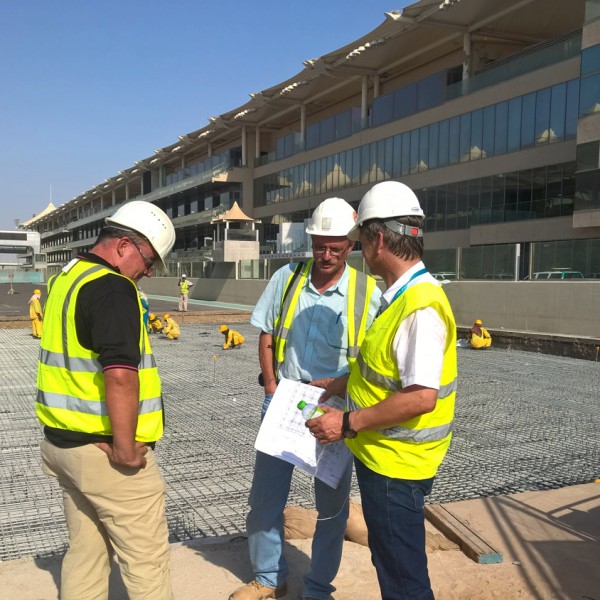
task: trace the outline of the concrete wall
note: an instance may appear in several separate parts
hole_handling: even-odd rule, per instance
[[[445,284],[445,290],[452,305],[458,326],[471,325],[476,318],[481,318],[486,326],[493,329],[544,333],[558,335],[600,337],[600,281],[533,281],[511,282],[477,281],[462,281]]]
[[[488,328],[499,330],[533,332],[556,335],[600,337],[600,281],[524,281],[520,282],[492,281],[457,281],[445,285],[445,289],[453,308],[458,326],[471,326],[475,318],[481,318]],[[267,284],[266,280],[192,279],[195,284],[192,289],[191,298],[249,305],[254,305]],[[142,281],[143,290],[148,294],[178,296],[178,280],[174,278],[156,278]]]

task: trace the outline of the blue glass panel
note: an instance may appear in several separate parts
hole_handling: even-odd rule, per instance
[[[580,92],[579,115],[582,116],[600,112],[600,74],[581,79],[580,88]]]
[[[326,144],[331,142],[335,140],[335,116],[329,118],[324,120],[320,123],[321,127],[320,134],[320,144]]]
[[[482,149],[486,156],[493,156],[495,153],[495,129],[496,109],[496,105],[486,107],[483,111],[483,122],[482,145]]]
[[[552,87],[551,92],[550,121],[550,137],[549,142],[552,143],[556,141],[560,141],[564,139],[565,133],[566,101],[567,86],[565,82]]]
[[[399,134],[393,137],[393,161],[392,178],[396,179],[400,177],[402,173],[401,165],[402,151],[402,136]]]
[[[352,134],[352,110],[348,110],[336,115],[335,119],[336,139],[341,139],[348,136]]]
[[[496,105],[496,116],[494,124],[492,126],[494,130],[494,152],[488,152],[488,156],[492,156],[492,154],[504,154],[506,151],[506,146],[508,139],[508,102],[501,102]],[[486,113],[487,109],[485,109],[483,113],[483,149],[487,152],[488,148],[487,131],[488,127],[486,119]]]
[[[445,73],[437,73],[418,82],[417,103],[417,110],[421,111],[442,104],[444,101],[445,83]]]
[[[384,140],[384,147],[383,168],[386,180],[393,177],[394,153],[394,138],[390,137]]]
[[[439,123],[439,138],[438,159],[438,163],[440,167],[448,165],[449,147],[449,128],[450,124],[449,120],[445,120]]]
[[[584,76],[600,71],[600,45],[596,45],[585,49],[581,53],[581,75]]]
[[[453,164],[458,162],[460,154],[459,153],[460,127],[460,117],[457,116],[450,119],[449,136],[449,164]]]
[[[372,105],[372,126],[376,127],[389,122],[393,120],[394,116],[394,92],[374,99]]]
[[[417,82],[395,91],[394,94],[394,119],[400,119],[415,113],[417,110]]]
[[[361,148],[357,147],[352,150],[352,184],[357,186],[360,182],[361,168]]]
[[[471,136],[471,113],[467,113],[460,116],[460,144],[459,148],[460,162],[467,162],[470,158]]]
[[[522,99],[521,122],[521,149],[532,147],[534,143],[535,110],[536,98],[536,93],[526,94]]]
[[[370,145],[364,145],[361,149],[361,177],[360,181],[363,185],[369,183],[370,157]]]
[[[419,129],[415,129],[410,132],[410,173],[418,173],[419,151]]]
[[[553,135],[550,131],[550,107],[551,89],[547,88],[537,91],[536,96],[535,121],[534,136],[536,145],[543,145],[549,143],[550,139]]]
[[[281,137],[277,139],[276,144],[276,159],[281,159],[285,157],[285,141],[284,137]]]
[[[471,115],[471,133],[470,156],[470,160],[476,160],[481,158],[485,158],[482,151],[483,141],[483,109],[478,109],[480,110],[473,111]]]
[[[418,168],[419,172],[423,172],[428,170],[429,166],[428,162],[429,158],[429,126],[419,128],[419,151]]]
[[[451,183],[446,186],[446,207],[445,230],[455,230],[457,227],[457,183]]]
[[[427,161],[430,169],[438,168],[439,139],[439,123],[434,123],[429,126],[429,152]]]
[[[522,101],[521,96],[510,100],[508,104],[508,122],[507,149],[509,153],[520,149],[521,129],[521,107]],[[498,127],[496,131],[498,132]]]
[[[579,93],[580,83],[578,79],[567,82],[567,89],[566,117],[565,122],[565,139],[572,139],[576,137],[579,111]]]
[[[410,132],[406,132],[402,134],[402,170],[401,168],[402,175],[407,175],[410,171]]]

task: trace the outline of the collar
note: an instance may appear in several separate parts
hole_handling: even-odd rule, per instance
[[[82,252],[77,255],[77,257],[75,258],[85,260],[92,263],[101,265],[109,268],[118,273],[120,273],[120,269],[109,263],[104,259],[97,255],[92,252]]]
[[[339,278],[337,282],[325,290],[323,293],[336,293],[341,296],[345,296],[348,288],[349,268],[347,262],[344,265],[344,270],[341,277]],[[318,293],[316,289],[312,284],[311,279],[312,270],[314,267],[314,261],[311,266],[311,270],[304,284],[306,289],[314,293]]]
[[[420,270],[424,269],[426,265],[421,261],[420,261],[412,267],[394,282],[382,295],[382,300],[385,301],[385,306],[389,306],[399,289],[410,282],[411,278]]]

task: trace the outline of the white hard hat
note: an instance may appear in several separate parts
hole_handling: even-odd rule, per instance
[[[395,181],[385,181],[375,185],[364,195],[359,205],[356,223],[348,235],[349,239],[355,241],[359,240],[359,227],[365,222],[371,219],[391,219],[404,216],[416,216],[423,217],[424,215],[417,197],[409,187],[402,183]]]
[[[186,274],[182,274],[181,277],[183,278],[187,278],[187,275]]]
[[[356,213],[352,206],[340,198],[335,197],[327,199],[320,203],[314,211],[306,229],[306,233],[313,235],[323,236],[346,237],[348,233],[354,225],[356,217]]]
[[[171,221],[164,211],[150,202],[142,201],[132,201],[122,205],[112,216],[105,218],[106,226],[122,227],[138,233],[146,238],[160,258],[162,268],[166,271],[165,259],[173,247],[175,240],[175,230]]]

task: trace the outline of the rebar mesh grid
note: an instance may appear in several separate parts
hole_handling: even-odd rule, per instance
[[[453,443],[437,477],[429,502],[437,503],[530,490],[541,490],[590,481],[600,474],[600,438],[598,434],[600,363],[508,350],[473,351],[459,348],[459,381]],[[245,532],[248,493],[252,478],[255,440],[263,396],[258,383],[257,330],[248,324],[235,325],[246,338],[245,346],[223,352],[219,323],[183,325],[181,338],[175,342],[153,335],[152,344],[163,383],[166,411],[166,434],[156,447],[157,458],[167,484],[167,512],[171,541]],[[43,475],[39,453],[41,433],[34,411],[36,364],[39,344],[23,329],[0,331],[0,560],[63,554],[67,543],[61,493],[55,481]],[[311,478],[296,469],[288,503],[311,508],[315,505]],[[352,494],[359,494],[354,482]]]

